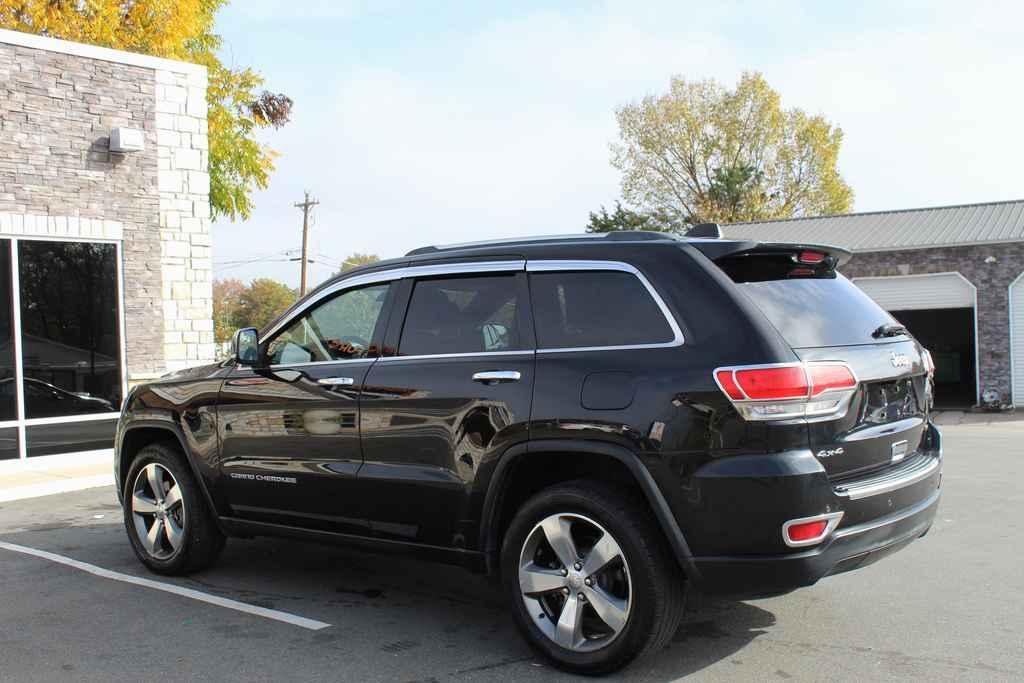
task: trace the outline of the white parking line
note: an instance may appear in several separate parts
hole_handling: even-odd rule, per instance
[[[46,551],[0,541],[0,548],[11,551],[44,559],[81,570],[97,576],[165,592],[230,609],[290,624],[314,631],[329,628],[331,624],[272,609],[260,607],[178,586],[109,570],[104,568]]]

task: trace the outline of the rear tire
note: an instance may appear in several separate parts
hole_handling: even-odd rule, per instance
[[[619,670],[637,657],[663,648],[678,628],[683,612],[685,579],[666,545],[662,532],[643,503],[628,492],[597,481],[576,480],[545,489],[526,502],[513,519],[503,541],[501,556],[502,581],[518,627],[530,645],[558,668],[580,674],[595,675]]]
[[[133,461],[123,485],[123,507],[124,524],[136,556],[149,570],[166,575],[183,575],[206,569],[216,561],[225,544],[225,538],[216,525],[213,515],[195,478],[181,453],[171,445],[159,443],[145,446]]]

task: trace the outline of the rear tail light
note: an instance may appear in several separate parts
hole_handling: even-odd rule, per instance
[[[933,377],[935,373],[935,366],[934,361],[930,352],[925,349],[922,354],[923,363],[927,373],[928,377]]]
[[[818,544],[828,537],[838,525],[843,515],[841,511],[810,517],[791,520],[783,524],[782,529],[783,540],[789,547],[804,547]]]
[[[844,413],[858,385],[858,381],[853,371],[847,364],[838,362],[814,362],[717,368],[714,372],[715,381],[744,418],[750,420],[774,420],[813,417],[837,417]]]

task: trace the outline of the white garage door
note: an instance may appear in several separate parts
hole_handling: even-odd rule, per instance
[[[854,278],[855,283],[885,309],[890,311],[911,310],[924,310],[948,308],[972,308],[975,304],[975,291],[972,285],[958,273],[942,273],[938,274],[882,277]]]
[[[1024,406],[1024,273],[1011,284],[1009,293],[1011,340],[1011,363],[1013,380],[1012,393],[1013,403],[1018,406]]]

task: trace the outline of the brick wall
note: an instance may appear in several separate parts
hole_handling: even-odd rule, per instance
[[[1024,243],[993,245],[863,253],[858,253],[841,270],[848,277],[908,275],[948,272],[959,272],[977,288],[978,355],[981,390],[994,389],[1008,399],[1010,394],[1010,357],[1008,287],[1024,270]],[[988,257],[995,257],[995,263],[985,263]]]
[[[88,237],[122,241],[127,372],[130,381],[148,378],[169,370],[213,360],[209,193],[205,94],[206,74],[203,67],[0,30],[0,233],[13,236]],[[115,125],[138,129],[144,132],[145,151],[121,155],[108,153],[109,131]]]

